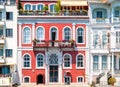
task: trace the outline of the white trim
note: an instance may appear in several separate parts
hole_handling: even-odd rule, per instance
[[[67,53],[66,52],[63,56],[63,69],[72,69],[72,58],[71,54]],[[64,57],[65,55],[69,55],[70,57],[70,67],[64,67]]]
[[[49,40],[53,39],[51,37],[51,30],[52,28],[56,28],[57,29],[56,36],[56,40],[58,40],[59,33],[58,29],[59,31],[58,27],[54,26],[51,26],[49,29],[49,36],[50,34]]]
[[[45,69],[45,57],[43,53],[38,53],[36,56],[36,69]],[[42,63],[43,61],[43,66],[41,67],[37,67],[37,57],[38,55],[42,55],[43,56],[43,60]]]
[[[28,26],[24,26],[22,29],[22,44],[32,44],[31,40],[32,42],[31,38],[32,40],[32,38],[31,34],[32,36],[31,32],[31,28]],[[30,43],[24,43],[24,38],[23,40],[24,36],[24,30],[25,28],[29,28],[30,30]]]
[[[31,55],[28,53],[24,53],[26,54],[22,55],[22,69],[31,69]],[[24,57],[25,55],[29,55],[30,57],[30,67],[24,67]]]
[[[85,64],[86,66],[85,62],[85,58],[84,54],[80,53],[79,52],[76,56],[76,69],[85,69]],[[82,55],[83,57],[83,67],[77,67],[77,59],[79,55]]]
[[[24,76],[23,79],[23,83],[25,83],[25,79],[26,77],[29,78],[29,82],[28,83],[32,82],[31,81],[31,77],[29,76]]]
[[[85,32],[85,28],[82,26],[78,26],[76,29],[76,44],[85,44],[85,35],[86,37]],[[78,43],[77,40],[78,40],[77,33],[78,28],[82,28],[83,30],[83,35],[84,33],[83,38],[83,43]]]
[[[70,30],[70,39],[72,39],[72,28],[69,26],[65,26],[64,28],[63,26],[62,32],[62,36],[63,34],[62,39],[65,40],[64,32],[65,28],[69,28]]]
[[[77,76],[77,83],[83,83],[84,82],[84,76]],[[83,80],[82,82],[78,82],[78,78],[82,78]]]

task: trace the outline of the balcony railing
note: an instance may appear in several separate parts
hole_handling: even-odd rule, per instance
[[[99,3],[105,3],[109,0],[89,0],[90,2]]]
[[[16,5],[16,2],[13,2],[13,1],[9,3],[4,1],[5,2],[1,1],[0,0],[0,5]]]
[[[12,83],[11,77],[0,77],[0,87],[7,86],[7,87],[11,85]]]
[[[1,36],[0,37],[0,45],[4,45],[5,43],[5,39],[3,35]]]
[[[120,23],[120,17],[113,17],[113,22],[116,23]]]
[[[27,16],[32,15],[45,16],[49,15],[50,16],[88,16],[88,12],[87,11],[83,11],[77,10],[79,11],[61,11],[58,13],[54,12],[42,11],[19,11],[19,15],[29,15]]]
[[[67,48],[73,48],[75,45],[75,41],[71,40],[72,41],[67,41],[63,40],[63,41],[56,40],[52,41],[54,40],[50,40],[46,41],[48,40],[41,40],[43,41],[36,40],[38,41],[33,40],[33,47],[38,47],[43,48],[48,47],[46,48],[50,47],[54,47]]]
[[[2,56],[0,56],[0,64],[6,63],[5,62],[5,58]]]
[[[92,22],[92,23],[99,24],[109,23],[109,19],[107,18],[96,18],[94,19],[93,17]]]
[[[120,74],[120,70],[115,70],[115,72],[114,70],[115,74]]]

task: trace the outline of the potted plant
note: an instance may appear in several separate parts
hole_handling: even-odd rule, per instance
[[[108,83],[113,86],[114,86],[114,85],[116,81],[117,80],[113,77],[111,77],[108,79]]]
[[[32,40],[33,44],[33,46],[36,46],[36,43],[40,41],[35,38],[36,39]]]
[[[43,10],[47,15],[48,11],[48,6],[46,5],[43,9]]]

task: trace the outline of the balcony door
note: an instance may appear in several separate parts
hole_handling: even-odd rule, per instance
[[[54,42],[57,38],[57,29],[56,28],[52,28],[51,30],[51,34],[52,46],[54,46]]]

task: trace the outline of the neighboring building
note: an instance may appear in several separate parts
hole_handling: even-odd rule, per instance
[[[89,27],[90,31],[90,35],[89,39],[91,40],[90,43],[90,54],[91,54],[90,58],[90,62],[91,68],[89,69],[90,71],[89,73],[90,77],[90,81],[95,81],[98,76],[102,73],[106,73],[111,72],[112,76],[113,76],[117,79],[117,83],[115,84],[118,84],[120,80],[120,54],[119,56],[120,49],[119,51],[120,44],[119,40],[120,40],[119,36],[120,28],[120,1],[118,0],[97,0],[89,0],[90,10],[89,8],[90,19],[90,23]]]
[[[17,64],[17,12],[16,1],[14,0],[1,0],[0,3],[0,85],[1,87],[6,86],[8,86],[14,84],[15,76],[14,76],[16,72],[17,68],[16,66]]]
[[[89,65],[87,65],[89,62],[87,58],[89,58],[88,42],[86,41],[88,33],[87,26],[89,22],[88,7],[88,5],[87,0],[82,1],[74,0],[63,0],[59,1],[55,0],[28,0],[20,0],[19,5],[20,7],[20,2],[24,10],[20,9],[19,8],[18,23],[18,66],[20,81],[21,85],[23,83],[35,83],[40,84],[38,83],[47,84],[64,84],[68,82],[71,84],[75,83],[82,84],[86,82],[87,82],[89,73],[86,69]],[[56,3],[58,7],[56,10]],[[61,5],[59,8],[59,2]]]

